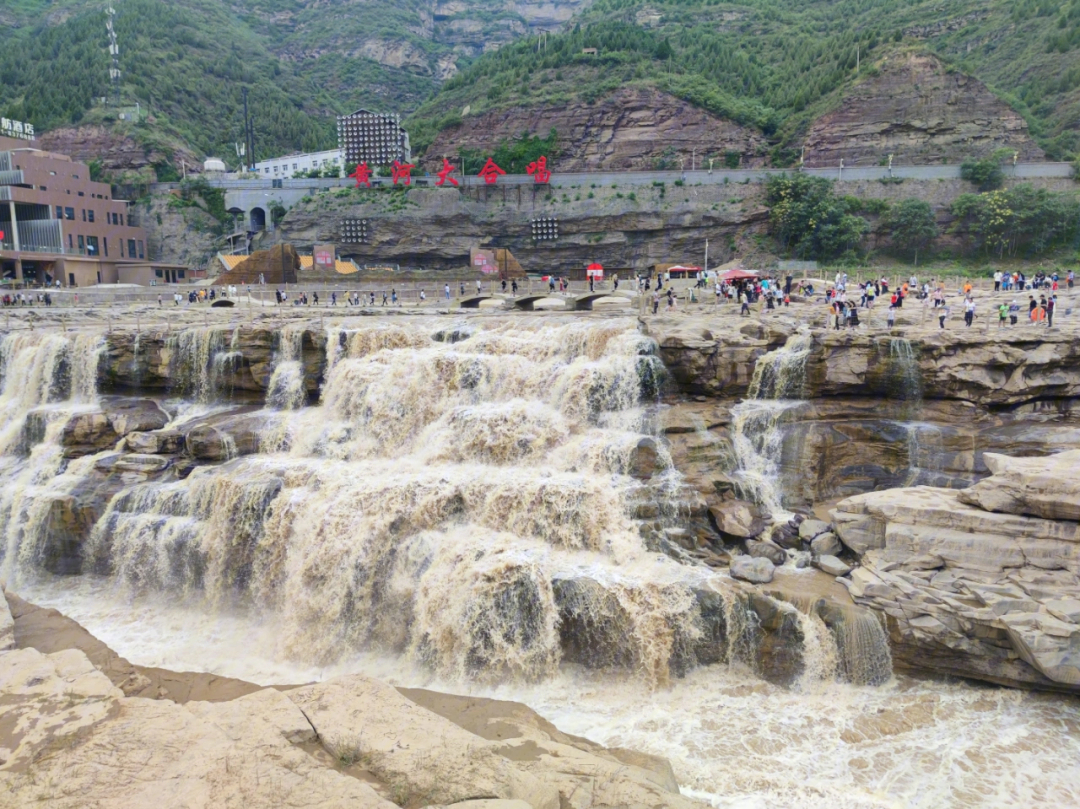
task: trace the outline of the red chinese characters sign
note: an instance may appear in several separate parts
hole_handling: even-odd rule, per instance
[[[458,184],[457,180],[451,176],[454,170],[454,166],[450,164],[445,157],[443,160],[443,167],[437,174],[439,179],[435,182],[436,186],[444,186],[447,181],[452,185],[456,187]]]
[[[357,187],[360,187],[362,184],[368,187],[371,187],[370,177],[371,179],[371,172],[366,162],[358,163],[355,172],[349,175],[350,178],[355,178]]]
[[[411,170],[415,168],[415,164],[402,164],[396,159],[391,166],[391,174],[394,185],[397,185],[399,180],[403,180],[406,186],[411,185]]]
[[[545,184],[549,182],[551,177],[551,172],[546,165],[546,156],[539,156],[537,160],[527,165],[526,169],[526,173],[533,177],[535,183],[541,184]]]
[[[496,165],[492,159],[488,158],[485,164],[477,176],[483,177],[487,185],[495,185],[499,176],[507,173]]]

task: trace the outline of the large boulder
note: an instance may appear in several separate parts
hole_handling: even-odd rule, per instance
[[[218,462],[257,453],[279,418],[267,411],[246,407],[238,410],[194,420],[183,426],[183,442],[186,452],[195,460],[207,462]]]
[[[764,531],[765,525],[756,506],[746,501],[738,500],[728,500],[718,504],[710,506],[709,511],[718,530],[733,537],[746,538],[756,537]]]
[[[0,654],[0,696],[7,720],[20,729],[0,766],[0,786],[10,806],[151,806],[169,809],[184,807],[235,806],[257,809],[286,806],[302,809],[396,809],[367,783],[324,764],[296,744],[314,738],[314,729],[296,706],[278,692],[263,692],[230,702],[177,704],[173,701],[126,697],[75,648],[50,654],[27,648]]]
[[[732,577],[756,584],[762,584],[771,582],[774,576],[775,566],[768,558],[741,556],[735,558],[732,562],[729,569]]]
[[[765,558],[772,562],[776,567],[784,564],[787,558],[785,550],[772,542],[748,540],[746,544],[747,552],[749,556],[757,558]]]
[[[498,745],[495,750],[513,762],[515,767],[557,787],[562,807],[573,809],[592,807],[653,807],[657,809],[690,809],[698,804],[681,795],[671,766],[666,759],[621,748],[608,749],[581,738],[564,734],[525,705],[518,703],[444,694],[420,689],[401,689],[402,695],[475,736]],[[469,807],[471,803],[462,801],[453,807]]]
[[[631,451],[627,471],[629,475],[640,480],[647,480],[663,468],[661,458],[657,444],[654,439],[646,437],[639,440]]]
[[[804,540],[809,542],[816,537],[829,531],[829,524],[823,521],[814,519],[805,519],[799,525],[799,537]]]
[[[76,414],[69,418],[62,431],[60,441],[64,448],[64,456],[68,458],[77,458],[112,448],[120,438],[105,412],[87,412]]]
[[[990,511],[1041,517],[1046,519],[1080,521],[1080,480],[1076,473],[1080,466],[1080,450],[1072,450],[1048,457],[1028,458],[1010,457],[993,453],[984,453],[983,460],[993,475],[960,492],[959,498],[962,502]]]
[[[149,454],[175,454],[181,452],[184,446],[184,435],[178,430],[157,430],[150,432],[131,432],[126,437],[125,445],[128,450],[136,453]]]
[[[811,542],[811,550],[814,555],[827,555],[836,556],[842,551],[842,547],[835,534],[830,532],[826,532],[814,538]]]
[[[106,397],[98,408],[81,410],[70,415],[61,429],[59,439],[65,458],[73,459],[100,452],[113,448],[122,437],[135,430],[154,430],[162,428],[169,420],[168,414],[154,401],[147,399],[131,399],[119,397]],[[48,424],[59,416],[57,411],[46,408],[28,411],[23,430],[23,443],[27,451],[35,444],[43,441]]]
[[[830,555],[821,555],[813,558],[812,563],[814,567],[831,576],[838,577],[847,575],[852,570],[851,566],[834,556]]]
[[[137,431],[143,432],[161,429],[171,420],[169,415],[155,400],[145,399],[108,398],[103,401],[102,408],[109,420],[111,426],[119,437]]]
[[[881,611],[886,616],[895,665],[900,670],[928,670],[1012,685],[1080,693],[1080,609],[1069,609],[1080,589],[1080,524],[1071,520],[1056,520],[982,509],[971,502],[1003,503],[987,485],[977,493],[922,487],[877,492],[854,496],[838,503],[832,515],[843,544],[860,546],[861,564],[845,581],[855,602]],[[1006,489],[1040,508],[1038,498],[1007,482]],[[1035,459],[1014,468],[1024,468],[1029,481],[1037,476]],[[1060,456],[1041,460],[1049,470],[1061,462]],[[1020,502],[1010,494],[1008,502]]]

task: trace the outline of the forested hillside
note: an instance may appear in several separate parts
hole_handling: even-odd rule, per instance
[[[267,148],[315,148],[335,141],[330,115],[335,100],[317,91],[313,85],[267,52],[263,38],[246,28],[218,2],[203,0],[164,3],[157,0],[122,0],[117,3],[116,29],[121,43],[122,101],[148,108],[154,123],[141,122],[138,128],[173,134],[202,154],[226,154],[226,145],[242,139],[241,87],[249,86],[260,142]],[[105,21],[100,4],[92,4],[57,25],[42,23],[7,32],[0,53],[0,87],[5,115],[34,123],[39,132],[85,119],[108,120],[111,112],[94,108],[95,98],[109,94],[108,71],[109,65]]]
[[[241,89],[249,87],[260,156],[333,146],[335,114],[364,106],[407,113],[415,147],[424,148],[440,130],[484,111],[548,103],[591,102],[621,87],[656,88],[765,134],[771,162],[781,165],[794,161],[812,121],[838,107],[851,87],[872,78],[886,53],[936,54],[949,70],[976,77],[1025,118],[1036,141],[1054,159],[1070,159],[1080,147],[1080,0],[914,0],[608,0],[531,3],[485,0],[116,0],[124,101],[151,111],[137,126],[116,121],[115,111],[94,102],[109,92],[104,0],[8,0],[0,10],[0,113],[34,123],[40,131],[83,122],[101,123],[142,142],[183,142],[196,153],[235,159],[232,146],[242,132]]]
[[[850,84],[873,73],[878,53],[906,48],[937,54],[954,70],[974,75],[1025,116],[1037,141],[1052,158],[1065,159],[1078,150],[1077,121],[1080,117],[1080,0],[1061,5],[1043,0],[921,0],[743,0],[733,3],[716,0],[597,0],[565,34],[524,40],[482,58],[446,83],[438,94],[419,109],[410,122],[421,145],[442,128],[455,124],[466,105],[472,115],[493,107],[592,100],[630,83],[655,86],[725,117],[761,128],[778,147],[773,158],[791,161],[811,119],[837,105]],[[582,52],[595,47],[597,55]]]
[[[109,92],[105,0],[11,0],[0,7],[0,110],[6,116],[34,123],[39,131],[85,122],[104,123],[153,142],[172,137],[202,154],[235,159],[232,143],[242,139],[241,88],[249,87],[259,155],[336,146],[334,116],[363,106],[405,113],[412,111],[437,88],[438,83],[481,52],[534,30],[558,27],[562,19],[541,6],[525,16],[500,0],[469,0],[450,4],[444,9],[423,0],[114,0],[124,102],[150,108],[152,118],[134,129],[115,120],[115,110],[101,109],[94,101]],[[560,4],[567,19],[577,3]]]

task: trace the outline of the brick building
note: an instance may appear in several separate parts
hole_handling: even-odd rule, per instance
[[[156,278],[163,282],[183,280],[183,268],[155,266],[147,258],[145,232],[130,222],[127,202],[112,198],[110,184],[90,181],[89,168],[63,155],[40,151],[27,141],[0,137],[0,262],[0,277],[6,285],[42,286],[59,280],[63,286],[87,286],[99,283],[147,283]]]

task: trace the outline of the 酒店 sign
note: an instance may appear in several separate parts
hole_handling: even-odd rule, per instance
[[[32,124],[5,118],[0,118],[0,136],[29,140],[35,140],[35,130]]]

